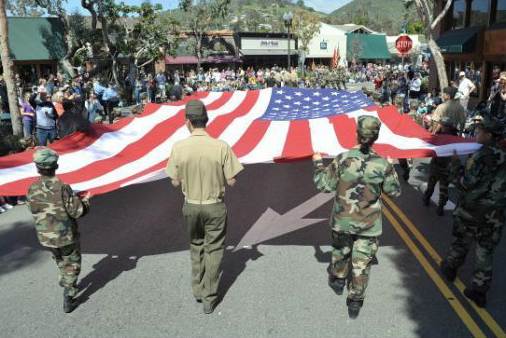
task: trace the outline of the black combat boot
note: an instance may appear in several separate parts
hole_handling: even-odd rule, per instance
[[[446,260],[443,260],[441,263],[440,270],[443,275],[448,282],[454,282],[456,278],[457,274],[457,269],[454,268],[450,266]]]
[[[444,205],[439,204],[437,207],[436,212],[437,215],[440,216],[444,216]]]
[[[356,319],[358,316],[361,308],[363,304],[363,300],[355,300],[348,298],[347,299],[346,303],[348,307],[348,314],[350,319]]]
[[[336,277],[335,275],[331,274],[329,274],[328,280],[328,284],[334,291],[337,295],[342,295],[346,283],[346,279]]]
[[[63,298],[64,298],[63,305],[63,309],[65,313],[71,313],[76,307],[77,306],[75,301],[72,296],[69,295],[69,289],[67,288],[65,288]]]
[[[403,171],[403,172],[402,176],[405,182],[409,181],[410,173],[410,171],[409,166],[407,169],[406,167]]]
[[[471,287],[472,288],[466,288],[464,291],[464,295],[468,298],[472,300],[478,307],[484,308],[486,305],[486,293],[480,292],[475,289]]]
[[[216,305],[217,304],[213,303],[204,302],[203,305],[203,310],[204,314],[209,314],[213,313]]]
[[[430,197],[432,197],[426,194],[424,194],[422,201],[423,205],[425,206],[429,206],[430,204]]]

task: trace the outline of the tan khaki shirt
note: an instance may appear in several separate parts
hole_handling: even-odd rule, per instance
[[[181,182],[182,191],[188,203],[197,204],[209,204],[223,201],[226,180],[232,179],[240,172],[244,169],[233,152],[229,145],[222,141],[211,137],[203,129],[198,129],[193,131],[192,135],[186,139],[175,143],[172,150],[166,169],[166,172],[170,178],[177,180]]]
[[[436,128],[438,122],[444,117],[449,117],[451,120],[453,125],[456,129],[461,130],[465,127],[466,117],[465,111],[464,109],[458,100],[448,100],[437,107],[431,117],[434,124],[432,130]]]

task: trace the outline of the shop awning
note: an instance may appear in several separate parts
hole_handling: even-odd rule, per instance
[[[216,64],[236,63],[240,63],[243,61],[238,57],[230,55],[222,55],[220,56],[211,56],[201,59],[201,63]],[[171,64],[175,65],[192,64],[197,64],[197,57],[193,56],[178,56],[174,57],[170,56],[165,56],[165,63],[170,65]]]
[[[350,60],[354,58],[360,60],[386,60],[391,58],[386,41],[386,35],[382,34],[371,34],[349,33],[347,35],[347,58]]]
[[[12,57],[17,61],[46,60],[58,60],[64,57],[66,53],[66,49],[64,39],[64,29],[62,24],[57,18],[45,17],[8,17],[9,40]]]
[[[476,46],[477,39],[480,28],[474,27],[462,29],[457,30],[449,31],[441,35],[436,41],[441,50],[442,53],[470,53],[474,51]]]

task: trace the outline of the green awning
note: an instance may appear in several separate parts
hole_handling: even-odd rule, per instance
[[[64,30],[62,25],[57,18],[43,17],[8,17],[9,41],[12,57],[18,61],[45,60],[57,60],[63,58],[66,52],[66,47],[64,41]]]
[[[469,28],[461,29],[457,30],[449,31],[441,35],[436,41],[441,50],[442,53],[469,53],[475,51],[476,43],[477,39],[480,28],[471,27]]]
[[[347,58],[350,60],[354,58],[360,60],[386,60],[391,58],[386,41],[386,35],[382,34],[370,34],[348,33],[347,36]]]

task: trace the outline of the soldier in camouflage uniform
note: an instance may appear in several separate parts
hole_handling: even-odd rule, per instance
[[[350,318],[356,318],[362,306],[368,282],[371,263],[378,249],[378,237],[382,234],[381,193],[394,197],[400,195],[400,184],[396,173],[392,165],[385,159],[379,156],[371,147],[378,137],[381,123],[377,118],[369,116],[361,116],[358,120],[358,126],[357,130],[359,145],[348,151],[337,156],[328,167],[324,166],[320,154],[314,154],[313,159],[315,168],[314,175],[314,182],[317,189],[323,192],[336,192],[335,198],[330,220],[330,225],[332,229],[332,260],[329,270],[329,285],[338,295],[342,294],[350,269],[350,258],[352,268],[351,281],[347,303]]]
[[[431,197],[434,192],[437,182],[439,182],[439,189],[440,191],[438,205],[435,213],[440,216],[444,216],[444,207],[448,201],[449,189],[448,191],[449,179],[449,165],[452,157],[435,157],[431,159],[429,170],[429,175],[427,189],[424,194],[423,199],[423,203],[425,206],[429,206]],[[440,125],[438,128],[438,134],[458,135],[458,131],[451,118],[444,115],[438,122]]]
[[[337,68],[336,75],[337,89],[342,90],[346,90],[346,83],[348,79],[347,78],[346,70],[345,68],[340,66],[340,67]]]
[[[69,313],[77,306],[74,297],[77,293],[77,281],[81,266],[81,258],[78,228],[76,219],[84,215],[89,208],[88,196],[81,198],[74,193],[70,187],[54,175],[57,168],[58,154],[49,148],[41,147],[34,152],[33,160],[41,177],[29,187],[27,198],[28,205],[35,221],[35,227],[38,239],[41,245],[48,248],[52,253],[59,270],[59,283],[64,289],[64,312]]]
[[[455,238],[446,257],[441,264],[441,271],[448,281],[452,282],[456,279],[457,270],[463,263],[472,243],[476,241],[474,269],[471,287],[465,289],[464,294],[475,302],[480,307],[486,306],[486,295],[491,283],[494,251],[500,240],[503,226],[505,221],[506,193],[506,151],[499,146],[503,130],[503,126],[496,121],[483,120],[477,129],[477,142],[483,144],[482,148],[469,158],[464,169],[461,165],[459,158],[455,155],[452,159],[450,175],[459,193],[459,198],[454,214],[453,234]]]

